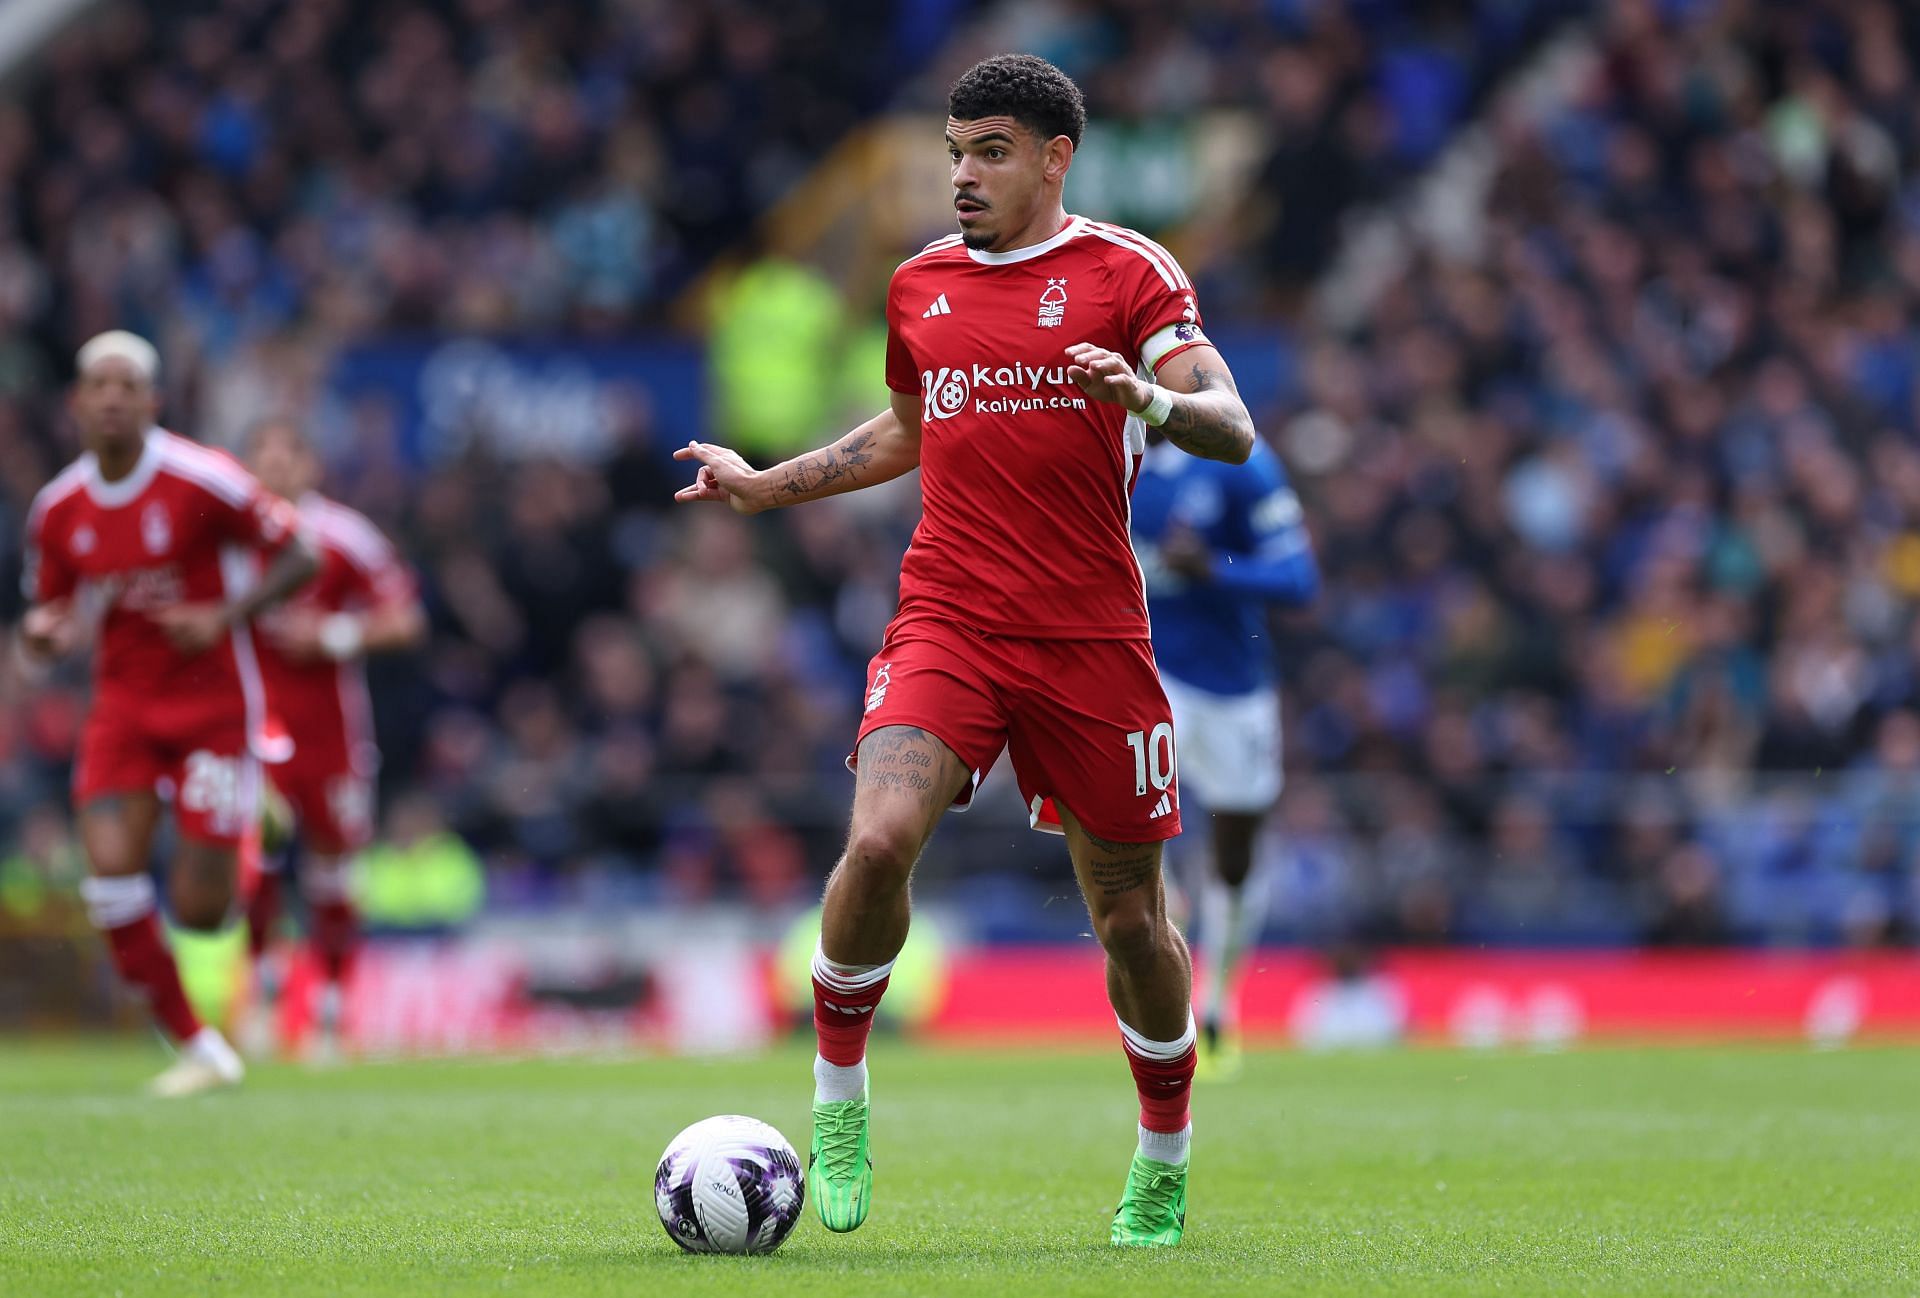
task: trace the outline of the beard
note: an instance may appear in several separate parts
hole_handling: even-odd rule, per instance
[[[985,232],[962,232],[962,243],[966,248],[977,251],[983,251],[990,250],[996,237]]]

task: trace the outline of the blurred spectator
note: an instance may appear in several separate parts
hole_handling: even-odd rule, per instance
[[[65,899],[75,893],[87,870],[79,845],[70,831],[65,809],[53,804],[43,804],[30,810],[18,827],[15,848],[0,861],[0,913],[14,920],[31,920],[41,916],[53,898]]]
[[[486,897],[486,885],[482,863],[466,843],[446,828],[435,799],[415,794],[399,801],[390,812],[382,841],[360,857],[355,893],[365,922],[373,928],[410,931],[451,929],[466,923],[478,913]]]
[[[716,401],[716,437],[757,463],[775,463],[815,444],[833,411],[843,310],[838,290],[819,271],[769,254],[753,260],[728,279],[713,299],[708,358]]]

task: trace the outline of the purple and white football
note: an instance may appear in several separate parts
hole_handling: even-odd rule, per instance
[[[794,1149],[774,1127],[748,1116],[716,1116],[688,1126],[670,1142],[657,1168],[655,1185],[657,1210],[665,1230],[682,1248],[695,1253],[760,1254],[772,1252],[786,1239],[799,1219],[804,1201],[804,1169]]]

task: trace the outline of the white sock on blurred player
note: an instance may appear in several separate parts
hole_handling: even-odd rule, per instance
[[[1201,889],[1200,912],[1208,974],[1202,1022],[1229,1032],[1238,1025],[1238,984],[1247,952],[1258,939],[1266,920],[1270,887],[1262,869],[1257,865],[1239,887],[1229,887],[1209,870]]]
[[[205,1025],[181,1045],[179,1055],[173,1064],[150,1084],[150,1091],[155,1095],[168,1098],[179,1098],[210,1090],[239,1084],[244,1076],[244,1065],[217,1028]]]

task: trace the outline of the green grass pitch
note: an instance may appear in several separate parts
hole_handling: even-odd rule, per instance
[[[26,1045],[0,1048],[0,1295],[764,1295],[1493,1294],[1912,1294],[1920,1291],[1920,1050],[1887,1048],[1818,1054],[1790,1048],[1583,1051],[1546,1056],[1419,1051],[1367,1056],[1252,1055],[1242,1080],[1197,1092],[1195,1166],[1186,1243],[1168,1253],[1118,1253],[1104,1239],[1132,1143],[1131,1089],[1118,1048],[1097,1053],[947,1052],[880,1043],[873,1061],[877,1179],[873,1217],[857,1234],[833,1237],[808,1215],[779,1254],[747,1259],[684,1256],[661,1231],[651,1201],[651,1174],[665,1141],[685,1123],[723,1111],[770,1119],[805,1152],[810,1056],[796,1046],[753,1060],[372,1064],[331,1072],[262,1067],[242,1092],[167,1105],[141,1098],[137,1087],[165,1061],[153,1047]]]

